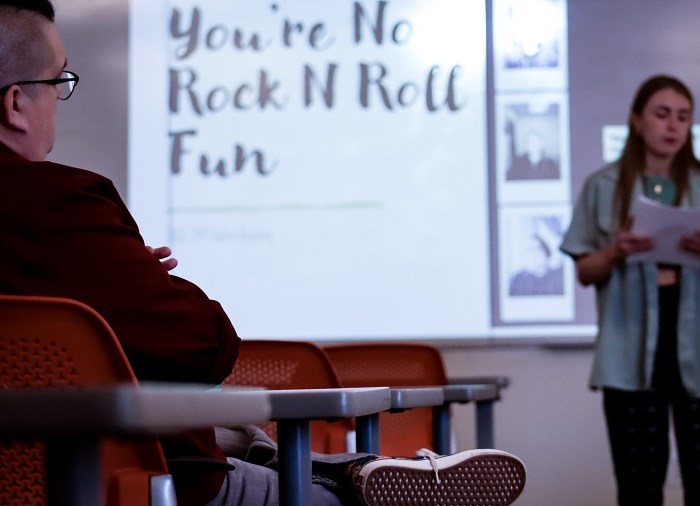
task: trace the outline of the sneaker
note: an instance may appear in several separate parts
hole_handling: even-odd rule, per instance
[[[424,456],[415,458],[379,458],[368,462],[354,469],[353,481],[358,498],[367,506],[399,505],[403,506],[440,505],[508,506],[522,493],[525,482],[525,467],[521,460],[511,454],[496,450],[470,450],[446,456],[440,456],[428,450],[421,450],[418,454]]]

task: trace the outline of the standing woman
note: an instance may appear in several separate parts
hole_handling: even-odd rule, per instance
[[[582,285],[595,285],[598,311],[598,333],[590,387],[603,390],[604,407],[620,505],[662,505],[664,484],[669,460],[669,414],[673,414],[686,506],[700,505],[700,268],[668,264],[626,263],[627,255],[653,248],[653,238],[632,232],[631,205],[642,194],[668,206],[700,207],[700,163],[693,154],[691,134],[693,99],[687,87],[676,78],[661,75],[651,77],[640,86],[634,99],[629,118],[629,134],[622,156],[618,161],[591,174],[587,179],[574,209],[571,225],[560,248],[575,260],[578,279]],[[698,231],[682,239],[679,246],[700,256],[700,226]]]

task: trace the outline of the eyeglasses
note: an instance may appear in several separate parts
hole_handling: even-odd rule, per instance
[[[41,80],[33,80],[21,81],[13,83],[4,87],[0,88],[0,94],[4,94],[10,87],[15,85],[38,84],[44,84],[56,86],[57,91],[57,98],[61,100],[67,100],[72,94],[79,81],[79,76],[73,72],[67,71],[62,71],[60,77],[55,79]]]

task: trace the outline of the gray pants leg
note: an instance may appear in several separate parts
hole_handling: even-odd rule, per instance
[[[227,478],[218,495],[208,506],[277,506],[279,502],[277,462],[277,445],[261,430],[253,425],[234,429],[216,429],[217,441],[227,454],[229,462],[236,468],[228,473]],[[313,481],[311,489],[313,506],[340,506],[348,503],[348,498],[352,496],[352,490],[341,482],[347,464],[360,460],[368,460],[374,457],[363,454],[340,454],[328,455],[312,453],[312,462]]]
[[[228,458],[229,463],[234,465],[235,469],[228,472],[226,479],[217,497],[206,506],[279,506],[278,473],[273,469],[232,458]],[[321,484],[313,483],[311,489],[311,497],[313,506],[339,506],[343,504],[340,498],[330,490]]]

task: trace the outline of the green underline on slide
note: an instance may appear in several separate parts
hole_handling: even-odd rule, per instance
[[[173,207],[168,210],[169,214],[186,213],[223,213],[246,212],[267,212],[290,211],[317,211],[324,210],[328,211],[341,210],[350,210],[379,209],[385,207],[384,202],[340,202],[342,203],[319,204],[295,203],[264,205],[234,206],[185,206]]]

